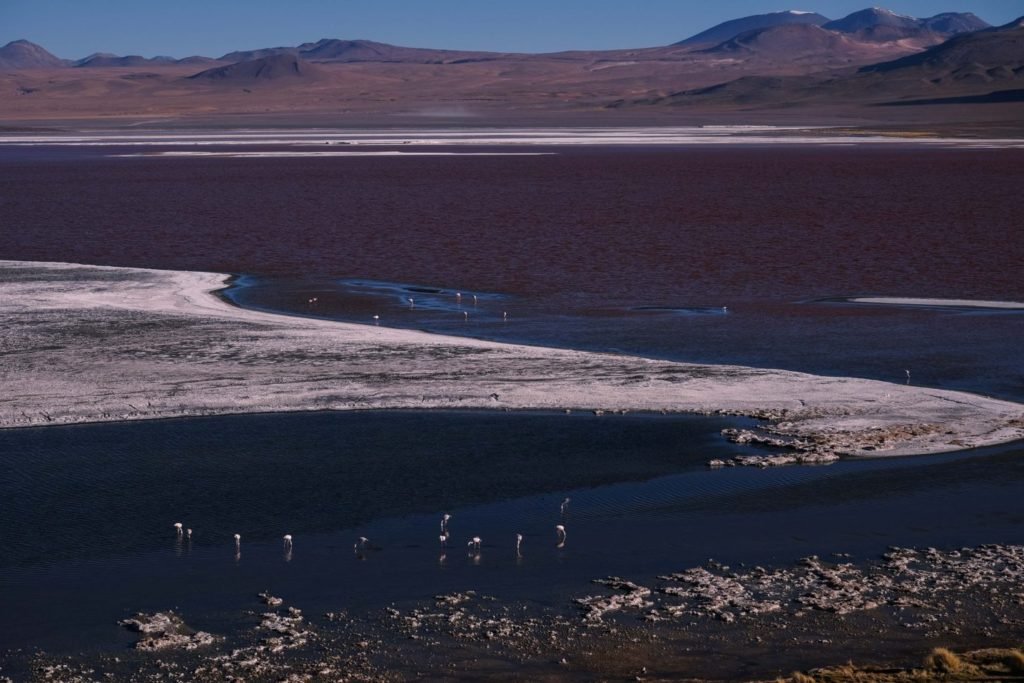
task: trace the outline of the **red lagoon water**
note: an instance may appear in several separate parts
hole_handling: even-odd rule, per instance
[[[549,157],[212,158],[108,158],[109,148],[63,151],[0,149],[0,258],[73,261],[101,264],[382,280],[530,295],[571,294],[581,306],[596,300],[635,305],[751,299],[795,299],[864,293],[1019,300],[1024,298],[1024,203],[1024,150],[795,146],[773,145],[705,148],[561,148]]]

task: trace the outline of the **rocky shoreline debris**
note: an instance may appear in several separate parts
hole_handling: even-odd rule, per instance
[[[387,609],[388,616],[396,621],[399,628],[412,641],[432,634],[436,636],[440,631],[459,640],[508,640],[522,633],[518,630],[521,625],[510,618],[489,616],[485,617],[480,616],[476,608],[483,602],[494,602],[493,598],[478,595],[475,591],[462,592],[435,596],[433,610],[425,608],[414,608],[405,614],[394,608]]]
[[[879,561],[860,566],[849,562],[831,563],[814,556],[804,558],[791,568],[767,569],[759,566],[738,570],[711,560],[707,565],[660,577],[667,584],[652,589],[615,577],[597,582],[624,593],[601,596],[591,596],[575,601],[584,609],[583,621],[590,626],[600,622],[609,614],[632,609],[645,621],[688,620],[707,616],[728,623],[773,612],[799,618],[812,611],[843,615],[886,607],[905,613],[901,627],[936,634],[950,628],[934,617],[941,605],[953,602],[965,591],[975,590],[985,594],[989,607],[1019,610],[1024,601],[1024,546],[985,545],[957,550],[891,548]]]
[[[787,465],[814,465],[829,464],[839,460],[841,454],[859,454],[882,453],[907,442],[943,433],[947,436],[954,436],[954,431],[944,431],[936,425],[927,423],[864,427],[854,430],[845,430],[834,428],[821,429],[801,436],[801,421],[808,419],[806,415],[798,417],[790,411],[767,411],[757,415],[758,418],[772,421],[753,429],[725,428],[720,433],[728,440],[739,445],[752,445],[781,450],[785,452],[762,455],[739,455],[732,458],[708,460],[708,466],[713,468],[738,466],[766,468]],[[811,417],[820,417],[821,411],[811,411]],[[970,443],[959,441],[958,446],[971,447]]]
[[[859,416],[851,409],[836,408],[829,410],[818,407],[805,407],[798,410],[747,410],[746,415],[765,421],[755,429],[728,428],[721,431],[722,435],[731,442],[743,445],[755,445],[795,452],[802,455],[834,456],[900,453],[908,443],[946,440],[949,446],[961,449],[975,447],[981,440],[966,439],[951,427],[925,421],[901,422],[888,419],[879,414],[873,417]],[[1008,429],[1021,429],[1020,419],[1009,419],[1004,426]],[[715,411],[719,414],[736,414],[735,411]],[[850,423],[851,427],[840,426],[842,422]]]
[[[652,592],[649,588],[644,587],[619,577],[610,577],[606,579],[597,579],[592,582],[622,592],[611,596],[587,596],[573,600],[584,609],[584,622],[591,626],[600,624],[606,614],[632,608],[638,610],[653,607],[654,603],[648,599]]]
[[[734,467],[755,467],[764,468],[791,465],[826,465],[834,463],[840,459],[838,455],[827,453],[797,453],[793,454],[755,455],[738,455],[732,458],[708,460],[707,466],[711,468]]]
[[[184,645],[138,649],[111,655],[54,658],[26,653],[36,680],[84,681],[107,680],[170,681],[442,680],[469,679],[497,671],[527,672],[539,678],[574,676],[588,680],[676,679],[680,671],[701,671],[697,680],[737,680],[801,669],[815,680],[901,680],[896,678],[841,678],[842,671],[812,668],[853,659],[906,667],[919,666],[920,659],[907,661],[903,650],[909,641],[923,653],[934,647],[1015,647],[1024,635],[1024,545],[986,545],[961,549],[891,548],[875,560],[854,562],[850,555],[811,556],[782,567],[732,566],[713,561],[658,578],[655,584],[614,577],[593,581],[602,589],[557,608],[501,601],[468,589],[360,615],[337,610],[311,622],[300,609],[284,604],[243,613],[239,630],[210,641],[211,648]],[[169,611],[126,618],[122,624],[152,638],[189,632],[181,617]],[[980,670],[1000,675],[1012,653],[984,666]],[[734,651],[743,663],[708,656],[708,652]],[[880,633],[892,647],[879,651]],[[261,603],[276,597],[264,592]],[[790,680],[807,683],[795,673]]]
[[[712,459],[706,464],[711,468],[734,467],[755,467],[764,468],[791,465],[827,465],[839,460],[840,456],[827,445],[804,439],[798,439],[787,436],[777,436],[769,433],[774,427],[766,424],[762,432],[746,429],[727,428],[721,431],[722,435],[731,442],[743,445],[757,445],[786,450],[786,452],[761,455],[737,455],[731,458]]]
[[[229,652],[210,658],[208,666],[200,667],[193,672],[197,677],[218,672],[230,680],[262,676],[277,673],[280,667],[276,657],[290,651],[301,650],[308,647],[316,638],[314,631],[306,622],[302,610],[290,605],[282,611],[270,611],[259,614],[260,621],[254,630],[260,639],[257,644],[233,649]],[[260,600],[270,607],[283,606],[284,600],[267,592],[259,593]],[[302,678],[295,680],[309,680]]]
[[[191,630],[180,617],[172,612],[157,612],[152,614],[138,613],[133,617],[119,621],[120,625],[143,634],[142,638],[134,644],[135,649],[146,651],[155,651],[171,649],[191,650],[213,644],[219,639],[208,632]]]
[[[282,598],[276,597],[268,592],[262,592],[257,595],[263,602],[265,604],[271,607],[276,607],[281,606],[284,602]]]
[[[306,645],[313,635],[312,631],[303,625],[304,618],[300,609],[289,606],[284,614],[273,612],[266,612],[261,615],[262,619],[259,628],[277,634],[265,638],[264,643],[271,653],[278,653],[288,649],[295,649]]]

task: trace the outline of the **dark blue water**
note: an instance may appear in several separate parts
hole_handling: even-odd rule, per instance
[[[625,353],[687,362],[726,363],[904,383],[907,368],[914,384],[979,393],[1019,401],[1024,398],[1024,309],[997,309],[853,304],[838,299],[780,300],[701,296],[670,299],[608,296],[576,291],[552,294],[510,293],[447,288],[427,283],[394,283],[374,281],[242,276],[223,295],[238,305],[295,314],[523,343]],[[865,293],[848,292],[852,298]]]
[[[711,557],[734,563],[787,564],[804,555],[848,552],[867,560],[891,545],[956,547],[986,542],[1024,542],[1024,451],[1018,446],[928,457],[847,461],[825,467],[707,470],[706,460],[744,450],[724,442],[718,430],[745,421],[677,416],[609,416],[463,412],[284,414],[0,431],[0,497],[19,504],[6,507],[0,541],[0,574],[6,618],[0,619],[0,643],[5,647],[43,647],[57,652],[126,647],[133,638],[114,622],[138,610],[177,609],[195,627],[225,634],[238,625],[243,610],[257,608],[256,592],[269,589],[314,614],[344,609],[355,613],[428,598],[439,592],[473,589],[504,599],[568,608],[570,598],[587,592],[590,579],[612,574],[643,579],[695,565]],[[452,513],[449,548],[438,543],[440,513]],[[474,534],[484,538],[479,559],[468,554],[464,543]],[[171,525],[175,520],[194,530],[192,540],[178,539]],[[568,544],[556,549],[554,524],[568,528]],[[373,549],[357,554],[352,545],[359,536],[370,537]],[[525,534],[521,558],[514,555],[514,534]],[[296,537],[290,554],[279,540],[285,532]],[[242,534],[241,552],[236,555],[232,534]],[[563,518],[558,508],[566,495],[572,499]]]

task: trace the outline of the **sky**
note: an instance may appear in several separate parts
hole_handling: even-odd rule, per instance
[[[727,19],[787,9],[814,11],[836,19],[880,0],[583,0],[0,0],[0,46],[16,39],[28,39],[62,58],[77,59],[96,52],[184,57],[197,54],[214,57],[236,50],[295,45],[324,38],[367,39],[403,46],[517,52],[544,52],[575,49],[612,49],[657,46],[676,42]],[[1024,0],[883,0],[880,4],[896,12],[921,17],[948,11],[971,11],[994,25],[1004,24],[1024,14]]]

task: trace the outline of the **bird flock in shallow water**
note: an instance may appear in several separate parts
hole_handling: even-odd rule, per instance
[[[441,516],[439,541],[442,552],[442,562],[445,556],[444,552],[450,542],[451,536],[449,525],[452,515],[447,512]],[[364,552],[368,550],[376,549],[367,537],[361,535],[354,544],[353,549],[357,556],[362,557]],[[474,536],[467,541],[467,547],[472,556],[479,560],[482,546],[482,537]],[[566,544],[567,534],[565,525],[560,523],[554,526],[556,534],[556,547],[560,549],[564,548]],[[172,525],[179,539],[184,537],[191,541],[193,530],[189,528],[185,528],[181,522],[176,522]],[[282,538],[286,561],[290,561],[293,547],[293,534],[285,534]],[[514,539],[515,552],[517,557],[521,557],[521,548],[524,538],[523,533],[516,533]],[[241,536],[238,532],[233,535],[236,560],[240,558],[241,544]],[[560,514],[564,521],[567,509],[571,499],[566,497],[560,505]]]
[[[462,292],[455,292],[454,295],[457,306],[461,308],[462,304]],[[412,297],[408,297],[404,300],[408,303],[408,309],[416,309],[415,301]],[[380,313],[374,313],[371,318],[378,326],[381,319]],[[478,305],[479,301],[478,296],[474,294],[472,297],[472,304],[475,309]],[[469,312],[465,310],[460,310],[464,321],[469,321]],[[510,317],[508,311],[502,311],[502,320],[507,321]],[[309,305],[315,305],[319,299],[313,297],[308,300]],[[720,311],[724,314],[728,314],[729,310],[727,306],[721,306]]]
[[[406,297],[405,301],[408,305],[409,309],[414,310],[416,307],[415,299],[411,297]],[[380,325],[381,316],[378,312],[370,316],[375,325]],[[462,303],[462,292],[456,292],[454,294],[457,305],[461,307]],[[479,299],[476,294],[472,295],[472,304],[475,309],[478,305]],[[464,321],[469,321],[469,312],[462,309],[461,313]],[[311,306],[313,306],[319,301],[315,296],[306,302]],[[509,318],[508,311],[502,311],[502,320],[506,322]]]

